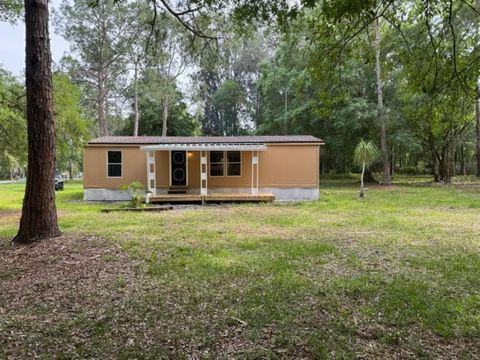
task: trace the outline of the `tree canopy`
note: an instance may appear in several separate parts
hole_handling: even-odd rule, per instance
[[[78,172],[81,168],[81,146],[91,137],[108,134],[171,135],[312,134],[323,139],[321,171],[342,173],[360,170],[353,160],[355,145],[365,138],[372,139],[383,154],[371,168],[384,174],[376,178],[381,182],[397,172],[431,173],[435,180],[449,182],[454,175],[477,174],[480,161],[480,112],[478,83],[480,71],[479,44],[479,7],[475,1],[433,1],[403,0],[387,1],[321,0],[288,1],[200,0],[175,4],[167,1],[80,1],[64,0],[54,16],[55,29],[70,42],[70,52],[55,66],[54,89],[55,114],[57,118],[57,167],[62,171]],[[26,163],[25,108],[21,81],[2,69],[0,76],[0,131],[8,134],[8,141],[0,144],[0,157],[2,178],[24,169]],[[21,3],[10,0],[1,4],[0,17],[14,21],[22,10]]]

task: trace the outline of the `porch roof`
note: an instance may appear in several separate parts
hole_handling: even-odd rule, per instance
[[[181,150],[188,151],[232,151],[265,151],[267,148],[265,144],[257,143],[178,143],[172,144],[161,144],[145,145],[140,147],[141,150],[149,151],[168,150],[172,150],[177,151]]]
[[[212,143],[217,144],[280,144],[317,144],[322,145],[324,141],[309,135],[279,135],[277,136],[269,135],[267,136],[190,136],[168,136],[164,137],[158,136],[106,136],[90,140],[89,145],[105,145],[109,144],[122,145],[139,145],[176,144],[208,144]]]

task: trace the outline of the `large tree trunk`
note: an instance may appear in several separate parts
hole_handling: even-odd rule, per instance
[[[139,120],[139,116],[138,95],[138,64],[136,61],[134,69],[134,134],[132,134],[136,137],[138,136]]]
[[[167,128],[168,112],[169,108],[168,110],[169,98],[167,94],[163,99],[163,111],[162,130],[162,135],[163,137],[167,136]]]
[[[480,77],[477,81],[476,94],[475,108],[476,130],[476,172],[478,177],[480,177]]]
[[[443,147],[442,151],[441,156],[437,156],[438,159],[439,171],[441,177],[441,181],[446,184],[447,184],[451,183],[452,175],[453,174],[452,169],[452,164],[450,151],[450,147],[451,146],[447,145]]]
[[[19,231],[13,241],[15,243],[28,243],[36,240],[54,237],[61,235],[58,225],[56,212],[54,183],[55,173],[55,127],[53,110],[51,60],[48,24],[48,0],[25,0],[26,48],[26,86],[28,145],[28,157],[27,180]]]
[[[375,23],[375,39],[374,43],[376,64],[375,71],[376,69],[377,91],[377,98],[378,118],[380,126],[380,141],[383,163],[383,185],[390,185],[391,183],[390,165],[387,142],[386,137],[386,127],[384,114],[383,95],[383,84],[381,74],[381,47],[380,43],[381,39],[380,26],[379,19],[377,19]]]

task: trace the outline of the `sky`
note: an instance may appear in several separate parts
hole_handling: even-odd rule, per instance
[[[25,23],[20,19],[15,26],[9,23],[0,22],[0,66],[17,76],[23,76],[25,65]],[[50,22],[50,35],[52,58],[54,62],[58,62],[64,53],[68,51],[69,47],[69,43],[59,35],[55,33],[53,25]],[[50,0],[50,8],[59,6],[60,0]],[[52,18],[51,13],[50,15],[50,21]]]

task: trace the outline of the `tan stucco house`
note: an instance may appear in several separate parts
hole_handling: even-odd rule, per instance
[[[119,190],[121,185],[137,182],[144,184],[150,199],[162,201],[181,199],[217,199],[235,200],[235,196],[244,199],[312,200],[319,198],[319,175],[320,147],[324,141],[312,136],[247,136],[225,137],[161,137],[143,136],[138,137],[110,136],[93,139],[84,148],[84,199],[96,201],[128,200],[128,194]]]

